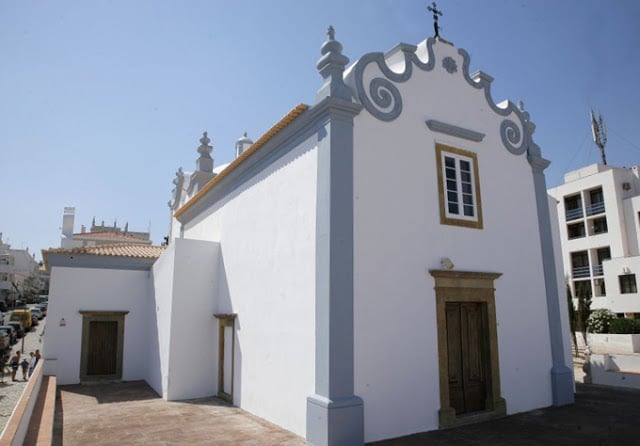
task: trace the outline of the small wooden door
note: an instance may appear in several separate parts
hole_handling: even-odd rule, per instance
[[[486,406],[487,390],[488,356],[486,347],[487,332],[482,303],[474,302],[447,302],[446,307],[446,319],[449,381],[450,405],[456,410],[456,414],[460,414],[485,410]]]
[[[116,374],[117,368],[117,353],[118,325],[118,321],[89,321],[89,335],[87,357],[87,375],[112,375]]]
[[[233,392],[234,384],[233,380],[234,370],[234,327],[235,313],[228,315],[217,315],[219,322],[218,369],[218,397],[227,401],[233,403]]]

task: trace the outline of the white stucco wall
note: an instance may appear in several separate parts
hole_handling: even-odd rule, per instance
[[[315,329],[315,239],[316,159],[315,137],[307,140],[243,184],[194,220],[185,224],[184,238],[216,241],[220,243],[221,254],[218,277],[216,313],[237,313],[235,324],[234,404],[300,435],[304,435],[306,427],[306,397],[314,393]]]
[[[149,315],[152,308],[149,292],[149,271],[131,271],[127,270],[53,267],[51,276],[47,325],[43,350],[51,368],[44,372],[55,374],[59,385],[79,383],[83,318],[79,311],[129,311],[125,317],[122,381],[147,379]],[[60,326],[61,319],[65,320],[67,326]]]
[[[219,247],[217,243],[196,240],[174,239],[153,266],[152,271],[153,280],[152,293],[155,297],[155,307],[152,317],[150,340],[150,346],[155,346],[150,353],[150,362],[149,384],[166,400],[178,400],[210,396],[217,394],[217,374],[218,350],[217,321],[213,318],[217,284]]]
[[[168,392],[168,372],[171,331],[171,311],[173,292],[175,256],[175,244],[172,242],[161,256],[157,259],[152,268],[150,287],[150,296],[153,303],[153,307],[150,313],[149,335],[149,341],[153,347],[149,354],[149,373],[148,384],[160,395],[165,399]]]
[[[640,289],[640,256],[633,256],[635,257],[616,258],[603,262],[604,277],[606,285],[606,297],[593,298],[591,308],[606,308],[615,313],[640,313],[640,293],[621,293],[619,275],[635,274],[637,289]]]
[[[456,60],[459,71],[450,75],[438,62],[431,73],[415,68],[411,80],[396,84],[402,94],[403,112],[395,121],[383,123],[364,110],[355,120],[355,375],[356,394],[363,398],[365,405],[365,440],[370,441],[438,428],[439,380],[434,282],[429,269],[441,269],[441,258],[449,257],[457,270],[503,273],[495,282],[496,309],[502,397],[506,398],[508,414],[551,405],[550,369],[551,360],[545,291],[532,172],[525,156],[514,156],[505,149],[498,133],[502,119],[488,107],[482,91],[471,88],[461,77],[462,60],[456,49],[445,44],[436,44],[436,61],[448,55]],[[435,147],[436,142],[475,152],[478,158],[484,229],[478,230],[440,224]],[[482,142],[477,143],[430,131],[425,124],[426,119],[434,119],[487,134]]]
[[[176,400],[208,396],[217,394],[217,379],[218,325],[214,317],[219,253],[219,244],[197,240],[175,239],[173,245],[175,255],[173,287],[173,302],[171,308],[171,327],[167,399]]]

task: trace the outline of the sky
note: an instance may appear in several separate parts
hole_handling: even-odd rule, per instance
[[[433,20],[427,9],[431,2],[416,0],[223,0],[109,0],[76,1],[0,0],[0,233],[15,248],[28,248],[41,260],[40,250],[59,246],[64,206],[76,207],[75,232],[95,221],[122,226],[127,222],[131,231],[151,231],[152,240],[159,244],[168,231],[172,181],[178,168],[193,170],[202,131],[209,131],[216,166],[233,160],[235,141],[246,131],[254,141],[298,103],[313,104],[322,80],[316,66],[329,24],[333,26],[351,64],[368,52],[387,51],[400,42],[415,44],[433,35]],[[492,95],[495,102],[522,100],[537,127],[534,138],[552,164],[546,171],[548,187],[560,184],[564,173],[599,161],[599,152],[591,138],[589,109],[602,113],[608,128],[607,159],[612,166],[639,165],[640,78],[640,2],[633,0],[440,0],[442,37],[471,54],[470,72],[481,70],[493,76]],[[389,149],[388,162],[400,156]]]

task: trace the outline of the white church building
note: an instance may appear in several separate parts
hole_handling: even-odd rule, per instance
[[[237,159],[215,173],[206,134],[201,141],[195,173],[178,172],[172,202],[172,228],[167,249],[139,246],[110,251],[107,246],[49,250],[43,255],[51,271],[49,318],[44,349],[49,370],[62,385],[99,379],[146,380],[164,399],[175,400],[217,395],[250,412],[305,437],[314,445],[353,445],[469,423],[543,407],[573,403],[573,379],[560,254],[554,247],[555,202],[550,210],[543,171],[549,164],[532,138],[535,127],[526,112],[509,101],[496,104],[490,93],[492,78],[484,72],[469,73],[469,54],[441,38],[430,38],[416,45],[400,44],[386,53],[367,53],[350,66],[331,28],[317,66],[323,80],[314,104],[296,106],[259,139],[239,141]]]

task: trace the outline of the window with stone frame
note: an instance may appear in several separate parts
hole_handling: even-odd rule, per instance
[[[441,144],[436,144],[436,149],[440,214],[441,224],[454,225],[479,229],[483,227],[480,189],[477,157],[475,153]]]

